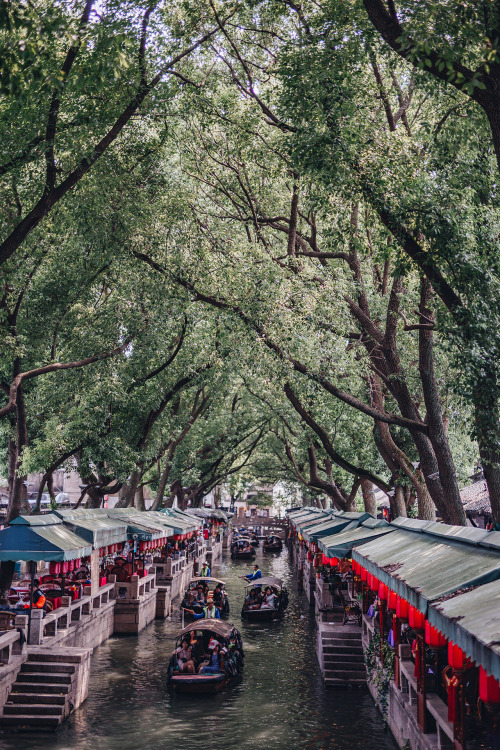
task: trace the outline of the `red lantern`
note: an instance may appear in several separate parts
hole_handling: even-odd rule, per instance
[[[360,573],[361,581],[363,582],[367,582],[368,573],[366,569],[362,567]]]
[[[500,704],[500,685],[498,680],[493,676],[488,676],[487,672],[480,665],[479,674],[479,697],[484,703],[491,704]]]
[[[322,563],[325,567],[326,566],[330,565],[330,561],[329,558],[327,558],[325,554],[322,554]]]
[[[388,589],[387,585],[381,582],[379,583],[378,594],[378,598],[382,601],[386,601],[388,597]]]
[[[400,619],[405,621],[408,620],[409,614],[409,606],[408,602],[404,599],[398,595],[396,606],[396,616]]]
[[[451,668],[459,670],[463,669],[465,661],[465,657],[464,653],[461,648],[449,641],[448,646],[448,663],[453,667]]]
[[[396,610],[397,606],[397,600],[398,598],[396,592],[392,591],[393,590],[388,590],[387,605],[388,609],[393,611]]]
[[[139,544],[139,551],[144,552],[146,548],[146,542],[144,541],[140,541]]]
[[[441,648],[447,646],[447,639],[434,627],[426,620],[425,623],[425,642],[433,648]]]
[[[375,592],[378,592],[379,586],[379,581],[374,575],[370,574],[369,574],[372,578],[368,580],[368,584],[371,590]]]
[[[334,558],[330,558],[330,565],[334,567],[336,567],[339,563],[339,561],[337,557],[332,557]]]
[[[57,562],[50,562],[49,567],[49,571],[51,575],[59,575],[61,571],[61,563]]]
[[[314,568],[318,568],[320,564],[319,557],[320,556],[316,556],[315,555],[313,564]]]
[[[68,566],[69,572],[70,572],[74,571],[75,567],[75,563],[74,559],[69,561],[68,562]]]
[[[352,569],[354,574],[359,574],[359,569],[358,571],[359,565],[355,560],[352,560]]]
[[[311,550],[308,550],[307,554],[307,558],[309,562],[312,562],[314,558],[313,554],[312,554]]]
[[[423,614],[416,608],[410,605],[409,612],[409,626],[415,630],[423,630],[425,626],[425,618]]]

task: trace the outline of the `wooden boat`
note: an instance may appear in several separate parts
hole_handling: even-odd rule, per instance
[[[231,544],[231,559],[252,559],[256,554],[255,550],[247,541],[243,547],[240,543],[243,540],[239,539],[241,540],[236,541]]]
[[[265,538],[263,546],[265,552],[281,552],[283,548],[283,544],[281,539],[276,536],[272,535]]]
[[[219,583],[224,588],[225,582],[219,579],[212,577],[197,576],[190,579],[189,583],[180,606],[184,610],[193,610],[195,615],[202,615],[204,605],[192,601],[192,592],[197,589],[199,584],[203,586],[206,599],[213,597],[213,592]],[[223,591],[222,605],[218,607],[221,617],[229,616],[230,608],[227,593]],[[197,619],[195,616],[185,611],[185,617],[188,619]],[[212,591],[210,588],[213,583]]]
[[[176,640],[176,650],[185,638],[191,640],[193,633],[197,639],[202,641],[205,649],[205,653],[209,653],[208,646],[209,641],[214,637],[227,651],[221,661],[221,670],[214,674],[190,674],[180,672],[177,665],[177,658],[174,650],[168,668],[167,683],[178,692],[189,693],[217,693],[236,679],[242,673],[244,657],[241,635],[234,625],[216,619],[204,619],[192,623],[183,629],[179,634]]]
[[[242,618],[250,622],[261,622],[277,620],[282,618],[288,604],[288,593],[283,584],[282,580],[276,577],[268,576],[251,581],[245,584],[245,599],[241,613]],[[263,595],[268,588],[274,595],[274,606],[270,607],[265,603],[258,608],[253,608],[249,599],[249,593],[252,588],[259,589]]]

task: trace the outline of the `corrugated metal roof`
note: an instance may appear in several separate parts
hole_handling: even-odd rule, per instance
[[[317,540],[320,538],[325,537],[343,530],[353,522],[348,519],[344,519],[333,517],[330,520],[319,523],[316,522],[311,525],[301,529],[301,533],[306,541]]]
[[[341,558],[349,556],[354,547],[364,544],[380,536],[389,534],[394,532],[386,521],[379,520],[376,525],[371,524],[367,526],[354,521],[340,533],[324,538],[318,540],[318,544],[320,548],[327,557],[336,557]]]
[[[96,513],[92,511],[88,513],[76,511],[62,511],[56,511],[56,515],[60,516],[66,527],[76,534],[77,534],[93,545],[94,549],[120,543],[126,541],[128,537],[127,527],[126,523],[116,519],[109,518],[107,514],[103,513]]]
[[[428,608],[428,618],[431,623],[450,640],[461,648],[471,660],[482,666],[490,674],[500,681],[500,581],[495,581],[470,591],[453,597],[443,602],[437,602]]]
[[[44,524],[16,524],[0,531],[0,561],[54,561],[58,562],[80,558],[91,554],[92,548],[85,540],[74,534],[64,526],[59,518],[56,523],[50,525]]]
[[[46,513],[48,514],[36,515],[21,515],[10,521],[9,525],[18,525],[41,526],[48,526],[61,523],[61,519],[53,513]]]
[[[373,541],[354,551],[353,558],[358,561],[388,586],[426,614],[428,602],[432,601],[465,587],[487,583],[500,577],[500,555],[462,537],[462,541],[456,541],[456,538],[438,537],[425,531],[416,532],[398,528],[387,538]]]
[[[175,532],[172,528],[155,520],[150,513],[146,512],[141,513],[132,509],[119,509],[126,512],[121,512],[114,515],[113,509],[108,511],[108,515],[110,519],[116,519],[126,524],[128,535],[135,535],[139,540],[144,541],[156,540],[173,536]]]

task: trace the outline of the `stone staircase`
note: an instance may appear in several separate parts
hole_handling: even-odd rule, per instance
[[[27,661],[23,663],[11,690],[8,700],[5,704],[0,719],[0,727],[14,729],[18,731],[54,731],[73,709],[74,685],[80,660],[79,656],[68,653],[61,654],[39,651],[35,653],[29,653]]]
[[[346,627],[340,626],[333,629],[323,630],[320,635],[321,639],[321,649],[323,657],[322,668],[325,683],[327,687],[342,687],[351,686],[359,687],[366,686],[367,678],[363,655],[361,629],[350,629]]]

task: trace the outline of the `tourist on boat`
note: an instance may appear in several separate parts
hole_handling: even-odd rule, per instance
[[[253,581],[262,577],[262,573],[260,570],[259,566],[255,563],[253,572],[244,576],[244,577],[248,582]]]
[[[207,604],[203,609],[201,613],[195,613],[193,610],[185,608],[185,611],[190,614],[193,615],[193,619],[220,619],[220,613],[213,601],[213,599],[209,599]]]
[[[264,599],[261,605],[260,609],[272,609],[276,608],[276,603],[277,597],[273,592],[270,587],[266,587],[264,595]]]
[[[215,674],[221,671],[220,661],[221,657],[220,650],[220,646],[218,642],[214,644],[209,644],[209,648],[211,651],[210,659],[209,660],[209,664],[201,667],[200,672],[202,674]]]
[[[177,660],[177,665],[180,672],[184,672],[192,674],[196,673],[195,672],[195,667],[194,662],[192,658],[192,650],[187,639],[183,639],[180,647],[176,650]]]
[[[203,577],[210,577],[211,572],[210,568],[206,562],[205,562],[201,568],[200,575]]]
[[[223,603],[224,595],[224,591],[221,584],[220,583],[216,585],[216,586],[213,593],[213,601],[215,605],[219,608],[222,607]]]
[[[195,598],[193,603],[202,604],[206,604],[206,596],[203,585],[201,584],[200,583],[197,587]]]
[[[262,598],[260,594],[256,588],[252,588],[247,596],[247,609],[260,609]]]

